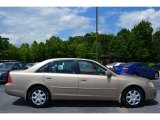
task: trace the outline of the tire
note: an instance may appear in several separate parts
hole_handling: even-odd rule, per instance
[[[157,80],[159,78],[159,74],[156,72],[154,75],[154,79]]]
[[[142,106],[144,103],[144,94],[142,90],[137,87],[129,87],[131,88],[127,88],[122,94],[121,101],[124,106],[129,108],[133,108]]]
[[[40,108],[47,107],[49,104],[51,100],[50,94],[48,90],[43,87],[36,87],[32,88],[29,92],[29,96],[28,94],[29,99],[28,97],[29,102],[33,107]]]
[[[135,76],[139,76],[138,73],[134,73],[133,75]]]

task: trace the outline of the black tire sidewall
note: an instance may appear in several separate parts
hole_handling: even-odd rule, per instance
[[[49,90],[47,90],[43,87],[35,87],[31,89],[28,96],[29,97],[28,100],[29,98],[29,102],[33,107],[40,108],[47,107],[51,99],[50,95],[48,91]],[[36,91],[37,90],[42,90],[46,95],[46,102],[45,100],[44,104],[40,105],[37,105],[33,103],[32,99],[32,95],[34,91]]]
[[[140,75],[136,72],[132,75],[138,76]]]
[[[144,103],[144,94],[141,89],[140,89],[136,87],[130,87],[132,88],[127,88],[122,94],[121,101],[124,106],[128,108],[130,108],[141,107]],[[138,93],[139,91],[139,93],[141,97],[141,98],[140,102],[136,105],[131,105],[127,102],[126,97],[127,93],[132,90],[136,90]]]

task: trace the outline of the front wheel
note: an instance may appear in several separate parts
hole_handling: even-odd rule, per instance
[[[142,105],[143,105],[144,101],[144,94],[142,90],[136,87],[130,87],[132,88],[127,88],[122,94],[121,100],[123,105],[126,107],[133,107],[131,108],[135,107],[138,107]]]
[[[134,73],[133,76],[139,76],[138,73]]]
[[[49,104],[50,100],[51,100],[50,95],[48,91],[49,90],[44,89],[46,88],[40,87],[36,87],[32,89],[31,89],[29,93],[29,101],[33,107],[39,107],[37,108],[45,107]]]

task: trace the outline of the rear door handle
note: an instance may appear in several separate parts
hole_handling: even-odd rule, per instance
[[[53,79],[51,78],[45,78],[48,79]]]
[[[81,79],[81,81],[86,82],[84,81],[88,81],[85,79]]]

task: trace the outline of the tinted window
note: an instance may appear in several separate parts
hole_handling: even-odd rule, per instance
[[[22,64],[20,63],[16,63],[15,62],[14,67],[18,69],[22,68]]]
[[[136,67],[139,67],[144,68],[148,66],[144,64],[143,64],[137,64]]]
[[[62,61],[54,61],[50,67],[49,68],[49,72],[54,73],[67,73],[71,74],[75,73],[74,62],[73,60],[64,60]]]
[[[99,66],[95,63],[87,61],[78,61],[79,67],[79,73],[82,74],[98,75],[105,75],[105,70]]]
[[[12,68],[14,65],[14,63],[6,62],[5,63],[1,63],[0,66],[1,69],[10,68]]]

